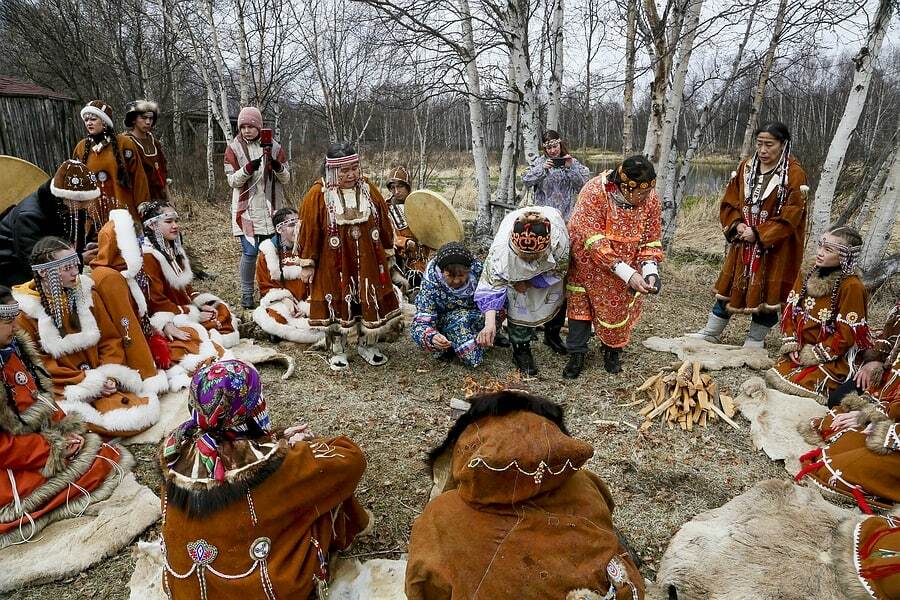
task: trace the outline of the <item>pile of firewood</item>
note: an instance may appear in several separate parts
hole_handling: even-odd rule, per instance
[[[631,405],[640,404],[645,401],[638,396],[645,395],[647,401],[639,412],[646,419],[639,428],[642,432],[650,428],[654,420],[658,418],[671,429],[679,425],[682,430],[692,431],[695,424],[705,428],[708,422],[720,418],[736,429],[740,428],[732,419],[737,411],[731,397],[720,392],[717,383],[707,374],[701,372],[702,364],[686,361],[680,364],[675,363],[672,368],[663,370],[651,377],[633,392]]]

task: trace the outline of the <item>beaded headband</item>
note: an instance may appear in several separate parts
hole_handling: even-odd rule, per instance
[[[326,157],[325,162],[327,168],[337,168],[351,164],[360,160],[358,154],[354,154],[349,156],[336,158],[332,158]]]
[[[74,254],[44,263],[38,264],[33,264],[31,268],[33,272],[36,272],[44,270],[61,270],[70,266],[78,266],[80,262],[77,254],[73,253]]]
[[[177,219],[179,216],[175,210],[166,212],[160,214],[143,221],[143,226],[149,226],[160,220],[162,220],[170,218]]]
[[[621,165],[620,164],[617,171],[621,182],[632,190],[638,187],[642,189],[654,188],[656,185],[656,180],[655,178],[647,182],[638,182],[628,177],[625,173]]]
[[[280,233],[284,227],[297,224],[299,221],[299,217],[292,217],[285,220],[281,222],[275,227],[276,231]]]
[[[545,149],[553,146],[557,146],[561,144],[561,140],[558,138],[554,138],[556,139],[551,139],[546,141],[542,145]]]
[[[0,304],[0,320],[11,320],[16,319],[20,311],[20,307],[18,302],[14,302],[9,304]]]

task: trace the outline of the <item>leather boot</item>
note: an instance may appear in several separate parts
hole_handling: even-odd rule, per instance
[[[532,377],[537,375],[537,371],[529,342],[519,344],[512,343],[512,353],[513,361],[522,375]]]
[[[577,379],[583,370],[585,359],[585,353],[574,353],[569,355],[568,361],[562,373],[562,377],[565,379]]]
[[[730,319],[721,318],[710,312],[707,323],[701,330],[694,333],[687,334],[687,337],[699,338],[711,343],[721,343],[721,336]]]
[[[622,370],[620,359],[621,359],[621,349],[604,346],[604,367],[606,371],[612,374],[620,373]]]
[[[744,348],[765,348],[765,339],[771,327],[763,325],[759,323],[751,321],[751,323],[747,337],[743,345]]]
[[[546,328],[544,334],[544,343],[557,354],[563,355],[567,354],[566,347],[560,336],[560,328]]]

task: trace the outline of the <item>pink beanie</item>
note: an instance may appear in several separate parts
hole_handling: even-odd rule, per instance
[[[240,110],[237,122],[239,129],[242,124],[252,125],[258,129],[263,129],[263,121],[261,113],[257,107],[245,107]]]

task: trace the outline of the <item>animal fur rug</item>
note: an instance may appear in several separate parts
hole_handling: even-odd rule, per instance
[[[829,503],[814,489],[796,485],[789,481],[772,479],[761,482],[721,507],[698,515],[677,532],[663,556],[657,578],[649,597],[662,600],[676,597],[680,600],[755,600],[768,599],[791,600],[844,600],[838,574],[833,570],[828,553],[834,543],[848,543],[837,527],[841,522],[855,518],[854,511]]]
[[[332,560],[330,567],[333,576],[329,586],[328,600],[401,600],[405,598],[404,587],[406,559],[394,560],[377,559],[363,562],[353,559],[338,559]],[[167,600],[161,584],[163,565],[159,541],[151,542],[139,542],[134,551],[136,558],[135,569],[129,583],[129,600]]]
[[[813,399],[790,395],[771,389],[767,389],[762,378],[754,377],[744,382],[737,397],[733,398],[735,405],[751,423],[751,437],[756,448],[763,450],[772,460],[783,460],[785,469],[793,476],[800,470],[799,457],[811,449],[811,445],[805,441],[798,431],[798,426],[812,418],[824,415],[827,409]]]
[[[135,436],[122,440],[126,445],[162,442],[165,436],[188,418],[187,406],[189,392],[186,388],[179,391],[165,394],[160,397],[160,420],[153,426],[147,430]],[[284,381],[294,373],[295,364],[293,358],[269,346],[255,344],[252,339],[243,339],[229,350],[234,357],[256,365],[272,362],[283,363],[285,367],[285,371],[281,377]]]
[[[38,539],[29,543],[8,547],[0,551],[0,564],[2,568],[0,579],[0,595],[23,586],[58,580],[75,575],[107,557],[116,553],[161,517],[160,500],[150,489],[138,483],[130,472],[108,499],[89,506],[84,516],[60,520],[51,524],[38,534]]]
[[[684,336],[673,338],[663,338],[654,336],[646,339],[642,342],[644,346],[654,351],[675,353],[681,361],[700,362],[705,369],[713,371],[725,368],[737,368],[745,366],[758,370],[769,369],[774,363],[769,357],[765,348],[746,348],[739,346],[720,344],[714,344],[701,339]]]

